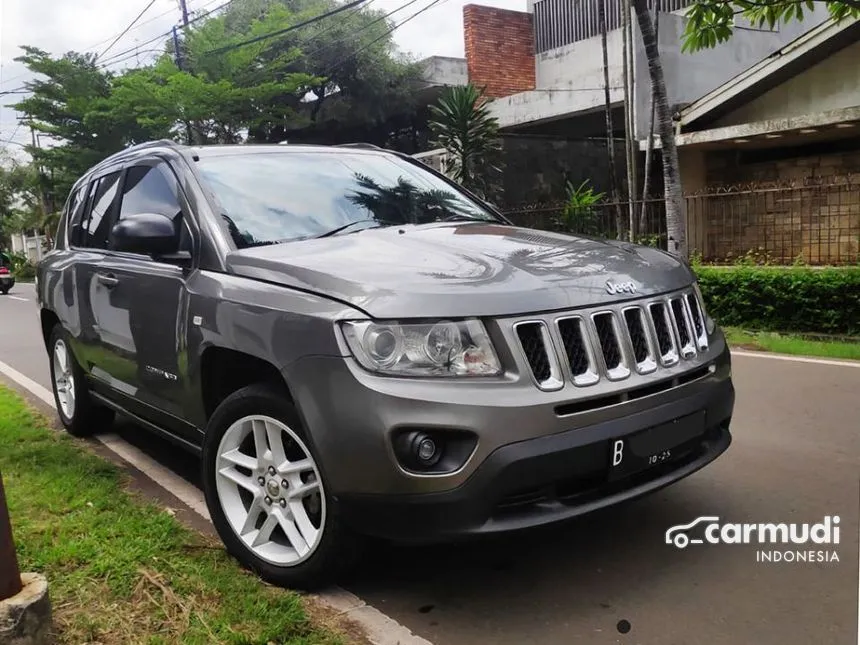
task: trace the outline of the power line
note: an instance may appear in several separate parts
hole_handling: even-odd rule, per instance
[[[156,0],[150,0],[148,4],[144,8],[126,28],[113,40],[109,46],[104,49],[101,53],[97,55],[95,60],[97,60],[110,50],[124,35],[128,33],[143,16],[154,4]]]
[[[353,58],[373,45],[377,42],[387,37],[397,29],[414,18],[435,6],[448,1],[446,0],[432,0],[432,2],[405,19],[398,23],[376,38],[359,48],[330,67],[323,73],[323,76],[328,76],[346,62]]]
[[[204,52],[200,55],[207,55],[223,53],[229,51],[251,44],[287,33],[317,22],[352,8],[367,1],[368,0],[354,0],[333,10],[325,12],[309,19],[286,28],[265,34],[237,43],[218,48]]]

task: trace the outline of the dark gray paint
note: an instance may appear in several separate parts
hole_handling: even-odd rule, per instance
[[[282,374],[303,419],[329,485],[335,493],[411,493],[449,490],[464,482],[485,457],[499,446],[610,420],[682,398],[730,379],[728,351],[721,333],[711,335],[709,351],[659,374],[597,384],[583,394],[570,382],[554,393],[537,390],[523,357],[514,350],[510,316],[605,305],[632,297],[608,294],[606,280],[634,282],[638,296],[660,294],[687,286],[693,281],[689,268],[662,251],[616,242],[608,242],[494,224],[466,223],[394,227],[239,251],[233,245],[194,169],[194,154],[223,154],[224,148],[189,150],[165,144],[125,152],[105,163],[112,168],[157,158],[168,160],[181,180],[197,250],[189,266],[176,266],[125,253],[72,249],[64,234],[38,267],[38,300],[42,313],[56,316],[71,337],[71,348],[96,390],[114,404],[133,413],[191,447],[200,446],[206,422],[202,393],[201,357],[211,348],[227,348],[267,361]],[[337,320],[369,318],[483,317],[505,370],[499,377],[454,380],[382,377],[361,369],[351,357],[337,328]],[[441,476],[420,476],[403,472],[394,461],[387,435],[404,424],[471,429],[480,436],[475,452],[460,472]],[[646,398],[563,418],[554,413],[556,404],[622,391],[698,367],[716,361],[717,371],[704,379]],[[175,380],[142,378],[142,368],[176,375]],[[98,277],[109,273],[118,280],[109,291]]]

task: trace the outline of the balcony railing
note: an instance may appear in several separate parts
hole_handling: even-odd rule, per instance
[[[538,54],[596,36],[600,34],[598,18],[598,0],[539,0],[534,6],[535,47]],[[604,0],[606,4],[606,12],[607,32],[622,27],[621,0]],[[678,11],[692,4],[692,0],[659,0],[660,12],[673,12]]]

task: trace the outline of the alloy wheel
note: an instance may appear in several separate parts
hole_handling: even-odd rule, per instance
[[[75,410],[75,381],[67,345],[63,340],[59,339],[55,342],[53,354],[53,379],[59,405],[64,417],[72,420]]]
[[[216,489],[219,502],[229,524],[246,548],[263,560],[277,566],[295,566],[311,556],[321,540],[326,514],[326,501],[319,470],[308,448],[294,431],[282,422],[269,416],[255,415],[238,419],[225,432],[218,447],[216,469]]]

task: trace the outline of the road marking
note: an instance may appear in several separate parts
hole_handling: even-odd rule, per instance
[[[429,641],[414,634],[407,628],[346,590],[339,587],[333,587],[329,591],[315,595],[320,602],[341,614],[346,615],[361,627],[373,645],[434,645]],[[119,457],[139,470],[154,482],[176,497],[208,521],[211,521],[202,492],[146,454],[117,435],[112,433],[93,437]],[[0,372],[32,394],[56,412],[54,396],[52,392],[4,362],[0,361]]]
[[[12,295],[7,295],[7,298],[16,300],[20,301],[29,302],[31,301],[29,299],[16,296]]]
[[[738,350],[731,350],[731,356],[766,358],[774,360],[778,360],[836,366],[860,368],[860,361],[842,360],[835,360],[812,358],[780,354],[775,354],[767,352],[746,351]]]

